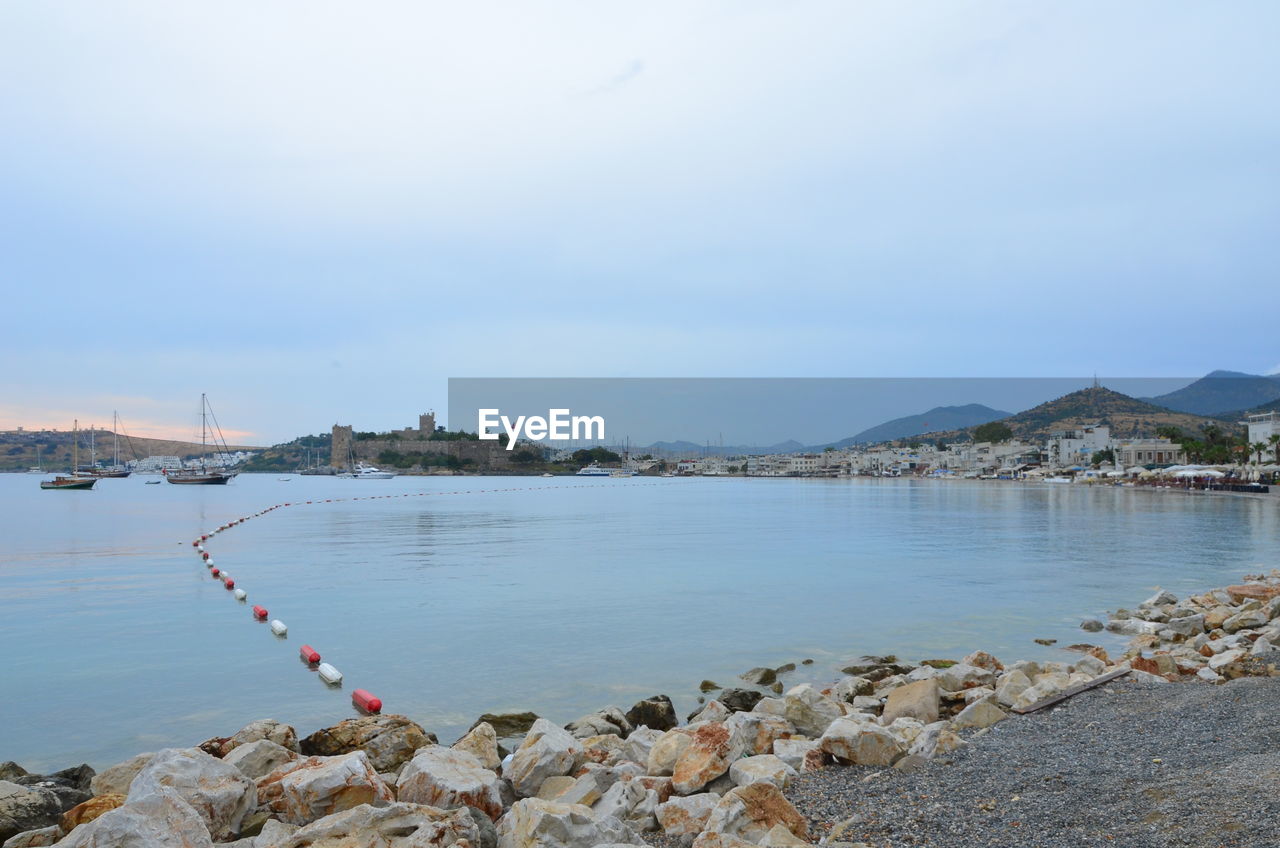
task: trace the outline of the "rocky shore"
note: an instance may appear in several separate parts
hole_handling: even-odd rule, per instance
[[[908,664],[895,657],[863,657],[829,687],[780,684],[792,667],[751,669],[737,688],[702,685],[711,698],[682,723],[667,696],[655,695],[625,710],[610,706],[562,726],[530,713],[482,716],[466,735],[448,747],[405,715],[366,715],[299,737],[289,725],[266,719],[190,748],[145,753],[98,773],[84,765],[48,775],[31,775],[14,763],[0,764],[0,840],[5,848],[57,845],[73,848],[213,848],[407,848],[456,845],[465,848],[643,845],[743,848],[750,846],[964,845],[1191,844],[1222,822],[1187,829],[1175,799],[1149,821],[1123,805],[1066,813],[1031,775],[1038,770],[1084,799],[1092,792],[1086,758],[1157,749],[1142,722],[1125,720],[1146,705],[1225,698],[1208,685],[1275,676],[1280,647],[1280,571],[1182,600],[1162,591],[1136,607],[1081,626],[1133,636],[1125,655],[1113,659],[1101,647],[1079,643],[1059,662],[1004,662],[985,652]],[[1223,833],[1221,844],[1257,844],[1242,813]],[[1223,724],[1224,710],[1212,712],[1214,740],[1258,731]],[[1277,681],[1246,680],[1228,690],[1276,694]],[[1129,779],[1111,787],[1130,793],[1146,791],[1137,766]],[[1207,752],[1204,761],[1182,759],[1188,782],[1213,759]],[[1248,725],[1265,717],[1246,710],[1230,714]],[[1195,716],[1165,709],[1167,719],[1195,722]],[[1177,699],[1159,694],[1180,681]],[[1133,841],[1113,844],[1115,833],[1127,833]]]

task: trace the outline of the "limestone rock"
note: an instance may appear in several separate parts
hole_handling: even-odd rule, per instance
[[[5,848],[41,848],[54,845],[66,835],[58,825],[51,825],[46,827],[22,832],[11,837],[2,843]]]
[[[890,765],[906,751],[906,747],[890,730],[867,720],[854,717],[846,717],[834,721],[819,740],[819,749],[845,761],[865,765]]]
[[[690,743],[680,755],[672,774],[674,791],[680,794],[691,794],[700,790],[714,779],[726,773],[731,763],[736,760],[744,753],[747,739],[744,733],[736,733],[720,722],[705,722],[691,728]]]
[[[767,686],[776,682],[776,673],[774,669],[761,667],[756,667],[740,675],[740,679],[755,685]]]
[[[1000,676],[996,686],[996,695],[998,702],[1006,706],[1013,706],[1018,697],[1026,690],[1032,687],[1032,683],[1028,676],[1020,670],[1011,670]]]
[[[104,814],[123,805],[126,800],[126,796],[122,794],[109,794],[102,796],[96,796],[80,804],[63,814],[60,821],[60,827],[64,833],[69,833],[78,826],[92,821]]]
[[[744,786],[766,780],[781,789],[787,788],[791,781],[797,774],[797,770],[772,753],[738,759],[731,764],[729,772],[730,778],[736,786]]]
[[[691,844],[690,848],[759,848],[753,843],[728,834],[716,833],[705,831],[697,836]]]
[[[1091,678],[1101,675],[1105,670],[1106,664],[1094,656],[1086,655],[1078,660],[1073,666],[1076,673],[1082,673],[1086,674]]]
[[[712,721],[721,722],[728,718],[731,712],[728,708],[717,699],[712,699],[689,715],[689,724]]]
[[[270,848],[423,848],[456,845],[477,848],[481,847],[482,830],[467,809],[447,811],[412,803],[392,803],[381,808],[364,804],[324,817],[270,844]]]
[[[592,848],[607,844],[644,845],[642,841],[630,827],[613,817],[602,817],[599,821],[586,806],[543,801],[535,798],[527,798],[516,802],[498,824],[498,848]]]
[[[313,756],[287,764],[256,782],[261,803],[285,822],[301,825],[365,804],[394,801],[394,795],[377,774],[365,752],[358,750],[347,754],[331,757]]]
[[[1243,629],[1253,629],[1265,626],[1271,620],[1263,608],[1240,612],[1226,619],[1222,624],[1222,629],[1228,633],[1234,633]]]
[[[320,730],[303,739],[300,744],[301,753],[310,756],[334,756],[347,754],[358,750],[365,752],[371,764],[377,772],[394,771],[410,759],[416,750],[428,744],[438,744],[435,735],[426,733],[421,726],[402,715],[382,714],[344,720],[334,726]]]
[[[736,788],[726,794],[712,811],[705,828],[707,832],[731,836],[757,844],[775,825],[782,824],[797,838],[808,839],[808,828],[806,820],[784,796],[778,787],[768,782],[760,782]]]
[[[536,797],[542,800],[557,800],[567,791],[574,786],[580,778],[576,778],[569,776],[552,776],[545,779],[540,787]]]
[[[263,719],[252,722],[230,737],[215,737],[197,746],[214,757],[222,758],[239,746],[260,740],[268,740],[294,752],[299,752],[299,746],[295,731],[292,727],[272,719]]]
[[[0,780],[0,842],[25,831],[43,828],[57,824],[63,811],[57,796],[51,791],[17,784],[7,780]]]
[[[127,794],[132,780],[155,755],[152,751],[137,755],[130,759],[112,766],[97,774],[91,779],[90,790],[95,796],[113,794]]]
[[[412,760],[405,766],[398,779],[396,796],[399,801],[427,805],[443,809],[453,809],[469,806],[479,809],[495,821],[502,815],[503,807],[498,777],[496,773],[483,767],[478,758],[464,751],[440,746],[428,746],[418,750]]]
[[[132,800],[75,829],[68,837],[58,844],[62,848],[212,848],[213,843],[204,818],[174,790],[160,785],[149,794]]]
[[[669,696],[658,694],[637,702],[626,714],[625,718],[634,727],[646,726],[652,730],[662,732],[675,727],[680,723]]]
[[[583,762],[591,762],[608,765],[612,765],[624,759],[623,752],[626,742],[620,736],[613,734],[605,734],[590,737],[580,738]]]
[[[1178,603],[1178,597],[1169,592],[1162,589],[1158,589],[1155,595],[1143,602],[1142,606],[1154,607]]]
[[[918,756],[929,760],[938,755],[944,755],[956,750],[966,744],[951,728],[948,721],[938,721],[925,726],[915,738],[908,750],[909,756]]]
[[[752,710],[763,698],[763,694],[757,691],[743,688],[728,688],[721,691],[717,698],[729,711],[733,713]]]
[[[598,771],[586,773],[578,777],[575,782],[555,799],[558,803],[585,806],[590,807],[600,800],[609,789],[619,781],[608,779],[608,776]]]
[[[865,678],[857,676],[845,676],[832,687],[831,695],[835,700],[852,703],[855,697],[872,695],[874,691],[874,684]]]
[[[1170,618],[1166,623],[1166,627],[1175,633],[1184,637],[1191,637],[1205,632],[1206,616],[1202,614],[1195,614],[1182,617]]]
[[[486,722],[480,722],[454,743],[451,747],[470,754],[480,761],[482,767],[497,772],[501,766],[501,759],[498,753],[497,735],[493,726]]]
[[[266,819],[263,823],[262,827],[255,839],[253,848],[273,848],[299,830],[299,826],[274,819]]]
[[[941,669],[935,678],[941,690],[948,692],[955,692],[980,686],[992,686],[996,679],[993,670],[963,663],[959,663],[946,669]]]
[[[759,843],[760,848],[792,848],[792,846],[809,846],[808,842],[795,836],[785,825],[778,824],[771,829]]]
[[[658,806],[656,816],[663,831],[667,836],[678,837],[694,837],[703,830],[712,812],[721,800],[720,796],[710,793],[700,793],[686,796],[677,796]]]
[[[844,711],[836,701],[823,695],[810,684],[801,684],[788,691],[784,699],[784,715],[796,728],[799,733],[812,737],[820,736],[832,722],[843,715]]]
[[[643,813],[638,817],[638,821],[628,821],[632,816],[632,812],[645,801],[649,791],[634,780],[616,782],[592,807],[593,814],[597,819],[611,817],[629,823],[634,828],[641,831],[646,830]]]
[[[669,776],[673,774],[675,765],[680,756],[692,741],[690,731],[684,728],[677,728],[668,731],[662,735],[652,747],[648,757],[646,770],[648,774],[658,776]]]
[[[235,766],[250,779],[255,780],[275,770],[284,764],[298,759],[299,755],[293,751],[267,739],[261,739],[234,747],[222,760]]]
[[[127,798],[129,803],[143,798],[163,788],[171,789],[200,815],[213,839],[223,841],[237,837],[244,816],[257,804],[257,793],[253,782],[235,767],[196,748],[162,750],[141,770],[131,783]]]
[[[622,759],[641,764],[647,764],[651,752],[654,746],[666,731],[654,729],[641,725],[636,728],[627,738],[621,750]]]
[[[747,754],[768,754],[773,752],[773,746],[776,740],[788,738],[796,734],[796,728],[784,718],[760,713],[736,712],[723,722],[732,733],[742,734],[745,738]]]
[[[939,717],[940,695],[939,685],[936,679],[924,679],[892,690],[889,694],[883,710],[882,721],[887,724],[901,717],[908,717],[917,719],[925,724],[937,721]]]
[[[472,726],[471,730],[483,723],[488,723],[494,730],[498,739],[510,739],[525,736],[539,718],[537,714],[528,711],[515,713],[491,714],[487,713],[480,716]]]
[[[625,738],[633,729],[631,724],[620,709],[615,706],[610,706],[593,713],[589,714],[569,723],[565,728],[575,738],[582,739],[605,734],[610,734]]]
[[[818,744],[815,740],[792,739],[779,739],[774,741],[772,753],[788,765],[797,771],[801,769],[805,755],[810,751],[818,748]]]
[[[964,658],[961,663],[995,672],[1000,672],[1004,670],[1003,664],[994,656],[984,651],[975,651]]]
[[[534,723],[509,764],[504,767],[503,776],[509,780],[517,796],[526,798],[535,795],[543,780],[548,776],[569,774],[576,766],[581,753],[579,742],[566,731],[543,719],[537,719]]]
[[[989,727],[1008,717],[1006,713],[991,699],[982,699],[970,704],[952,719],[952,725],[953,729],[980,728]]]
[[[1081,622],[1080,628],[1088,632],[1098,632],[1102,630],[1104,626],[1102,622],[1096,619],[1087,619]]]

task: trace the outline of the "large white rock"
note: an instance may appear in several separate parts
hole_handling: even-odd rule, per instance
[[[948,721],[943,720],[926,725],[916,737],[908,750],[908,754],[919,756],[930,759],[938,755],[945,755],[967,744],[951,729]]]
[[[834,721],[818,741],[820,749],[834,756],[852,763],[866,765],[890,765],[906,751],[906,747],[892,731],[864,718],[846,717]]]
[[[845,711],[838,702],[821,694],[817,689],[808,684],[800,684],[787,692],[784,698],[784,717],[791,722],[799,733],[812,737],[820,736],[832,722],[844,715]]]
[[[679,794],[690,794],[700,791],[709,783],[727,772],[730,765],[746,752],[747,738],[745,733],[732,731],[722,722],[705,722],[690,728],[690,743],[681,754],[675,765],[672,775],[673,790]]]
[[[748,752],[755,754],[770,754],[776,740],[789,738],[797,733],[796,728],[783,717],[753,712],[735,712],[724,723],[730,732],[744,735]]]
[[[979,728],[989,727],[1009,717],[995,702],[993,698],[974,701],[952,719],[952,729]]]
[[[74,829],[68,837],[58,844],[67,848],[210,848],[213,844],[204,818],[175,791],[166,787],[159,787],[146,796],[133,799],[128,803]]]
[[[416,751],[412,760],[406,764],[397,781],[396,797],[399,801],[427,805],[444,809],[452,809],[469,806],[478,808],[495,821],[502,815],[503,809],[499,778],[496,773],[483,767],[479,759],[466,751],[438,746],[427,746]]]
[[[611,817],[626,822],[642,832],[647,828],[643,813],[637,817],[638,821],[631,821],[633,812],[646,800],[648,790],[636,780],[617,781],[592,807],[593,815],[600,819]]]
[[[155,755],[154,751],[137,755],[130,759],[112,766],[96,774],[92,779],[90,785],[90,791],[96,796],[111,794],[118,794],[127,795],[132,781]]]
[[[665,732],[655,743],[651,748],[646,763],[646,772],[651,775],[660,776],[669,776],[673,774],[675,765],[681,755],[692,742],[690,731],[686,728],[675,728]]]
[[[1032,683],[1027,674],[1020,670],[1016,669],[1007,672],[999,677],[995,689],[997,701],[1006,706],[1013,706],[1022,692],[1032,687]]]
[[[258,803],[255,783],[234,766],[212,756],[197,748],[185,749],[165,749],[157,753],[131,782],[126,802],[138,800],[165,788],[172,789],[202,817],[212,838],[217,841],[225,841],[237,837],[244,816]]]
[[[804,739],[779,739],[774,741],[772,753],[785,763],[798,771],[801,767],[807,754],[818,747],[817,741]]]
[[[428,806],[408,803],[392,803],[378,807],[364,804],[324,817],[278,840],[263,845],[260,841],[254,848],[421,848],[457,845],[478,848],[481,844],[481,831],[475,819],[464,809],[447,811]]]
[[[501,766],[501,759],[498,753],[497,737],[494,728],[487,722],[480,722],[451,746],[455,749],[464,751],[476,757],[484,768],[497,772]]]
[[[959,663],[944,669],[940,669],[935,678],[941,690],[947,692],[957,692],[981,686],[993,686],[996,678],[993,670],[963,663]]]
[[[1103,661],[1092,655],[1084,655],[1077,660],[1073,665],[1074,672],[1086,674],[1091,678],[1099,676],[1104,672],[1106,665]]]
[[[695,724],[709,721],[722,722],[730,716],[732,711],[718,700],[713,699],[708,702],[698,711],[689,717],[689,724]]]
[[[249,778],[255,780],[268,774],[283,765],[299,758],[298,754],[268,739],[260,739],[234,748],[223,758],[223,762],[233,765]]]
[[[588,807],[550,802],[534,798],[526,798],[516,802],[497,825],[498,848],[592,848],[606,844],[644,845],[643,840],[627,825],[613,817],[596,818]]]
[[[365,804],[382,803],[394,800],[394,795],[374,769],[364,751],[359,750],[335,757],[310,757],[287,764],[257,781],[258,791],[262,804],[284,821],[301,825]]]
[[[642,725],[634,730],[626,739],[620,755],[623,759],[645,765],[654,746],[663,735],[663,731],[652,729]]]
[[[798,838],[808,839],[808,828],[806,820],[783,795],[779,787],[767,782],[761,782],[733,789],[724,796],[713,810],[706,824],[705,831],[735,837],[756,844],[776,825],[782,824]]]
[[[712,812],[722,799],[714,793],[700,793],[692,795],[673,797],[668,801],[658,806],[656,816],[663,831],[667,836],[682,837],[694,837],[703,830]]]
[[[503,776],[509,780],[517,796],[528,798],[536,794],[543,780],[547,777],[555,775],[566,775],[573,771],[581,755],[581,748],[578,740],[561,728],[544,719],[539,718],[534,723],[508,765],[503,769]]]
[[[576,738],[583,739],[600,735],[616,735],[620,737],[627,737],[633,729],[631,724],[618,706],[609,706],[594,713],[589,714],[569,723],[564,729]]]
[[[852,703],[855,697],[872,695],[874,691],[874,686],[872,682],[861,676],[845,676],[832,687],[831,694],[834,699],[847,703]]]
[[[735,761],[730,765],[729,775],[735,786],[743,786],[762,781],[770,782],[782,789],[787,788],[793,778],[797,776],[797,770],[775,755],[767,754],[747,757]]]

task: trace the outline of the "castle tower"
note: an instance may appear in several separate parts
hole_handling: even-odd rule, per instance
[[[428,438],[435,432],[436,426],[434,410],[419,416],[419,430],[421,435]]]
[[[332,431],[331,452],[330,465],[335,468],[348,468],[353,466],[353,426],[334,424]]]

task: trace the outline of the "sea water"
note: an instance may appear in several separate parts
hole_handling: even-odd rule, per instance
[[[1272,568],[1280,521],[1277,499],[1102,487],[987,481],[623,478],[402,477],[382,481],[244,474],[226,486],[145,485],[147,477],[102,480],[89,492],[41,491],[34,475],[0,474],[0,757],[40,771],[85,762],[101,768],[145,750],[192,745],[268,716],[292,724],[303,734],[354,715],[349,691],[363,687],[449,742],[482,713],[527,709],[562,723],[612,703],[625,709],[640,698],[665,692],[683,714],[694,708],[704,677],[729,686],[747,668],[813,659],[783,680],[832,682],[845,662],[864,653],[894,653],[905,659],[957,658],[979,647],[1004,658],[1071,658],[1060,647],[1080,640],[1121,648],[1119,637],[1080,632],[1080,620],[1142,601],[1159,585],[1180,595],[1237,581],[1246,572]],[[203,566],[190,541],[222,524],[284,502],[292,503],[212,537],[207,550],[249,595],[240,603]],[[345,675],[341,689],[328,686],[297,655],[305,642]],[[289,627],[282,639],[251,614],[255,603]]]

